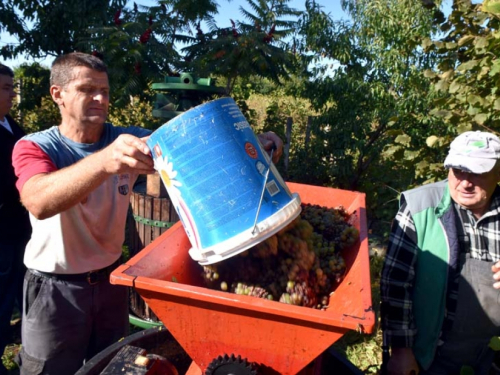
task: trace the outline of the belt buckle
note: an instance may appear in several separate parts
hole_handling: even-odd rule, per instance
[[[94,271],[90,271],[87,275],[86,279],[89,285],[94,285],[98,283],[99,282],[98,277],[98,273]]]

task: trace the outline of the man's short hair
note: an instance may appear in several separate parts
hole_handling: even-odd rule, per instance
[[[63,55],[56,58],[52,64],[50,78],[50,84],[64,87],[70,83],[73,79],[74,72],[74,68],[79,67],[86,67],[95,71],[107,73],[107,66],[102,60],[95,56],[89,54],[78,52],[75,52]]]
[[[0,75],[6,75],[10,77],[14,78],[14,71],[13,73],[12,69],[5,65],[1,64],[0,65]]]

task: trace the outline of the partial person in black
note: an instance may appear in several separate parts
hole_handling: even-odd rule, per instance
[[[0,174],[1,178],[0,187],[0,351],[2,355],[12,336],[10,323],[16,299],[21,312],[23,278],[25,271],[23,260],[24,251],[31,234],[31,228],[28,213],[21,203],[19,193],[15,185],[16,178],[12,164],[12,151],[15,144],[25,133],[12,117],[8,115],[16,95],[14,88],[14,72],[8,67],[0,63]],[[0,361],[0,375],[9,373]]]

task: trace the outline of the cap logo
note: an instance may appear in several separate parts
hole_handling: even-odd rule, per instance
[[[478,141],[474,141],[469,144],[469,149],[468,147],[465,151],[465,153],[469,153],[475,151],[473,150],[478,149],[487,148],[487,143],[481,140],[476,140]]]

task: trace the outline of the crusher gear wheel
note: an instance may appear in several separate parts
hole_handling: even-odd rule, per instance
[[[226,353],[224,356],[219,356],[210,363],[206,369],[205,375],[257,375],[257,372],[254,367],[252,363],[249,363],[246,359],[242,359],[238,354],[237,358],[233,353],[229,357]]]

